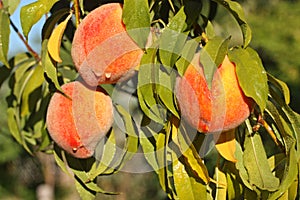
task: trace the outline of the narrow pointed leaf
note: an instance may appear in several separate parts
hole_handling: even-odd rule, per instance
[[[7,58],[8,51],[9,47],[10,27],[10,23],[8,14],[4,9],[0,9],[0,47],[0,64],[1,62],[8,68],[10,68]]]
[[[128,33],[132,38],[138,45],[140,47],[144,49],[146,45],[150,31],[150,18],[149,5],[147,0],[125,0],[124,2],[122,18],[125,25],[126,25],[126,29]]]
[[[44,15],[49,12],[52,7],[58,0],[40,0],[29,4],[22,7],[20,13],[20,18],[21,24],[23,31],[24,36],[28,39],[28,35],[33,25],[37,23],[41,18]]]
[[[20,1],[21,0],[3,0],[4,7],[7,7],[8,9],[9,14],[12,15],[15,11],[19,5]]]
[[[266,107],[267,97],[268,99],[268,93],[267,74],[257,53],[252,49],[248,47],[247,49],[238,48],[234,48],[234,49],[228,52],[229,57],[230,61],[234,62],[236,66],[236,71],[239,83],[242,89],[246,96],[251,97],[259,106],[262,113]]]
[[[60,51],[61,41],[68,22],[72,16],[72,14],[68,14],[70,15],[54,29],[49,39],[48,44],[48,51],[53,60],[60,63],[62,61],[60,57]]]
[[[213,135],[215,136],[216,148],[223,158],[224,158],[229,161],[236,163],[237,161],[236,156],[235,158],[236,144],[235,135],[235,131],[234,129],[226,132],[222,132],[219,136],[217,135]]]

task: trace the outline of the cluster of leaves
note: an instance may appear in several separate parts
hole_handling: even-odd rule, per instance
[[[1,90],[4,90],[7,103],[7,123],[12,136],[29,152],[44,151],[53,154],[59,166],[67,173],[71,170],[75,180],[77,189],[83,199],[93,199],[97,193],[117,194],[103,190],[97,183],[97,179],[104,175],[113,174],[123,169],[127,162],[137,154],[141,153],[158,176],[160,184],[170,199],[279,199],[295,199],[299,194],[300,117],[288,106],[290,95],[286,84],[266,72],[258,55],[249,45],[251,41],[251,30],[246,21],[242,7],[238,3],[228,0],[197,1],[191,0],[158,0],[154,1],[142,0],[123,0],[123,20],[130,35],[145,52],[140,64],[137,76],[125,83],[112,85],[103,85],[113,99],[115,108],[115,122],[111,130],[99,144],[94,157],[87,159],[76,159],[68,155],[56,145],[53,146],[46,129],[45,118],[49,101],[53,92],[60,89],[60,85],[76,79],[78,75],[74,68],[70,55],[72,33],[80,21],[80,17],[88,13],[84,0],[69,1],[47,0],[39,0],[21,8],[22,39],[27,45],[28,35],[32,27],[43,16],[51,13],[44,25],[42,35],[42,51],[39,56],[28,47],[29,53],[17,55],[8,62],[7,57],[9,38],[9,25],[14,26],[9,17],[20,2],[6,0],[1,4],[0,15],[0,60],[6,67],[1,67],[6,77],[1,76]],[[240,85],[245,94],[255,100],[256,105],[250,117],[236,129],[217,135],[204,135],[191,128],[181,119],[174,92],[176,78],[184,73],[194,54],[199,48],[205,76],[210,86],[214,72],[226,55],[235,63]],[[243,41],[239,46],[230,47],[231,36],[222,37],[215,34],[213,22],[218,7],[225,8],[240,28]],[[152,33],[152,44],[146,47],[149,33]],[[121,101],[119,97],[131,99],[129,105]],[[71,19],[75,15],[74,23]]]

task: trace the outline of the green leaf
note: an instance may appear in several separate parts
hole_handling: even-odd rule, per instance
[[[126,27],[127,32],[138,45],[140,48],[144,49],[146,45],[150,31],[150,15],[148,1],[146,0],[125,0],[123,6],[123,11],[122,15],[123,21]]]
[[[8,62],[7,57],[9,47],[10,29],[10,22],[8,14],[4,9],[0,9],[0,28],[1,26],[0,33],[0,62],[1,62],[8,68],[10,68],[10,66]]]
[[[65,9],[61,9],[55,12],[48,18],[43,26],[42,31],[42,40],[49,39],[58,21],[64,17],[65,15],[70,13],[70,9],[66,8]]]
[[[236,67],[236,71],[239,83],[242,89],[246,96],[251,97],[259,105],[261,112],[266,108],[266,104],[268,96],[267,74],[257,53],[252,49],[248,47],[247,49],[238,48],[234,48],[234,49],[228,52],[229,57],[230,61],[235,63]]]
[[[180,162],[177,158],[177,155],[173,152],[172,156],[173,160],[172,164],[174,181],[175,188],[178,199],[183,200],[190,200],[207,199],[206,186],[205,184],[198,182],[186,172],[185,165]]]
[[[94,180],[98,175],[100,175],[106,171],[107,169],[108,168],[112,166],[112,162],[117,150],[116,139],[114,131],[114,129],[112,129],[107,139],[106,140],[106,136],[103,140],[101,140],[96,149],[95,154],[95,158],[100,161],[99,162],[98,164],[95,163],[89,173],[89,178],[90,180]],[[103,151],[99,151],[100,146],[101,147],[103,147]]]
[[[201,179],[206,185],[210,182],[210,178],[207,169],[202,160],[199,154],[193,145],[191,141],[186,141],[186,140],[183,135],[184,134],[186,135],[185,131],[180,129],[177,129],[175,125],[173,125],[172,130],[172,138],[176,145],[177,144],[184,158],[185,162],[185,166],[190,168],[193,173],[196,177]]]
[[[24,36],[28,39],[28,35],[33,25],[37,23],[41,18],[44,15],[49,12],[52,7],[58,0],[40,0],[29,4],[22,7],[20,13],[20,18],[21,24],[23,31]]]
[[[209,89],[211,89],[212,83],[213,78],[216,70],[223,61],[226,54],[227,54],[230,37],[226,39],[224,39],[219,37],[215,37],[207,42],[203,49],[201,49],[200,54],[200,61],[203,67],[205,77],[208,84]]]
[[[49,79],[50,80],[50,84],[53,84],[57,90],[61,91],[62,93],[62,90],[59,83],[58,78],[57,69],[53,63],[50,57],[47,49],[48,41],[49,40],[44,40],[42,44],[42,64],[45,74]],[[47,81],[49,82],[48,79]]]
[[[247,170],[249,177],[249,181],[251,185],[254,185],[262,190],[275,191],[278,189],[279,185],[279,179],[272,174],[267,158],[261,138],[259,134],[258,133],[254,133],[248,132],[245,138],[245,142],[244,147],[245,148],[243,158],[244,156],[244,164]]]
[[[12,15],[19,5],[20,1],[21,0],[3,0],[4,7],[8,7],[8,11],[10,15]]]
[[[7,121],[10,132],[15,139],[16,139],[18,143],[22,144],[23,142],[20,130],[19,129],[19,128],[16,117],[15,109],[11,107],[7,109]]]
[[[176,65],[178,72],[180,76],[183,76],[186,69],[191,63],[197,48],[199,47],[199,42],[195,39],[189,39],[185,44],[182,50],[180,58],[177,60]]]
[[[157,75],[155,74],[158,72],[160,65],[155,63],[155,58],[157,50],[157,49],[153,48],[149,48],[142,58],[141,63],[139,70],[138,77],[138,81],[137,92],[140,106],[145,115],[156,122],[163,124],[166,110],[161,107],[161,105],[159,105],[157,101],[156,86],[159,83],[156,79]]]
[[[252,32],[251,29],[247,23],[246,20],[244,12],[242,6],[237,2],[229,0],[212,0],[222,5],[223,6],[233,15],[240,27],[243,35],[243,47],[246,48],[249,44],[251,40],[252,36]]]
[[[175,105],[174,94],[174,86],[176,78],[176,76],[177,76],[175,71],[171,69],[169,70],[164,70],[160,69],[159,72],[159,85],[158,83],[157,88],[158,94],[160,99],[163,103],[168,109],[169,111],[177,117],[179,118],[179,115]],[[170,71],[170,73],[166,72],[169,71]]]
[[[170,21],[168,25],[163,30],[159,40],[159,54],[161,62],[164,66],[169,67],[173,67],[176,61],[179,57],[184,46],[186,39],[187,41],[187,36],[183,31],[187,28],[186,19],[186,15],[184,11],[184,10],[183,6],[177,13]]]
[[[148,163],[149,163],[156,173],[158,173],[159,167],[156,158],[156,150],[154,144],[152,144],[149,137],[148,138],[144,132],[146,131],[146,130],[153,133],[152,130],[147,127],[145,127],[143,131],[140,131],[140,135],[139,140],[143,150],[144,156]]]
[[[26,115],[30,114],[30,109],[29,107],[31,102],[30,101],[30,96],[33,91],[41,86],[42,86],[43,82],[44,82],[43,69],[41,65],[37,65],[34,70],[28,81],[25,86],[22,96],[21,115],[23,117]]]
[[[217,183],[216,194],[216,199],[221,200],[226,200],[227,194],[227,181],[226,174],[217,167],[215,169],[215,180],[216,180],[218,184]]]
[[[294,147],[292,147],[288,153],[288,162],[285,168],[285,172],[280,184],[278,190],[271,194],[268,199],[273,200],[278,199],[283,193],[287,191],[296,179],[299,172],[298,169],[298,163],[296,162],[297,158],[297,153]]]
[[[288,104],[290,103],[290,92],[288,87],[286,83],[276,78],[270,74],[268,72],[267,76],[268,74],[268,81],[272,83],[276,88],[280,90],[280,91],[283,95],[285,100],[285,103]]]

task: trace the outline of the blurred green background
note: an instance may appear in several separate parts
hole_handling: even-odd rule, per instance
[[[251,46],[257,50],[262,59],[264,65],[268,72],[287,83],[291,92],[291,102],[290,106],[300,114],[300,79],[299,75],[300,71],[300,1],[296,0],[267,0],[263,1],[257,0],[240,0],[245,10],[246,16],[251,27],[253,36]],[[52,158],[47,156],[33,157],[29,155],[15,142],[7,131],[7,126],[0,120],[0,199],[36,199],[36,190],[46,179],[54,184],[56,188],[56,199],[78,199],[71,179],[64,174],[56,167]],[[102,179],[102,183],[108,189],[115,191],[120,191],[122,195],[109,197],[100,195],[98,199],[118,199],[122,200],[139,199],[164,199],[166,198],[159,185],[158,180],[154,173],[140,174],[119,173],[121,174]],[[219,10],[216,20],[216,26],[219,26],[222,32],[234,28],[238,31],[235,24],[230,24],[231,20],[226,17],[226,10]],[[37,32],[33,35],[31,40],[33,44],[39,44],[39,29],[37,28]],[[20,47],[15,46],[11,55],[24,49],[20,43]],[[0,99],[0,104],[4,103],[5,99],[1,98]],[[17,37],[10,40],[19,41]],[[0,89],[0,97],[2,93],[4,91]],[[41,48],[37,46],[37,51]],[[45,165],[49,167],[40,167]]]

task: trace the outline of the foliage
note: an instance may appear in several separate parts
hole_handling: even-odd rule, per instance
[[[7,58],[9,32],[9,25],[15,26],[9,18],[20,1],[0,1],[0,61],[4,64],[1,68],[0,83],[5,103],[0,106],[6,113],[1,113],[1,121],[5,120],[9,131],[16,141],[31,154],[41,151],[53,155],[57,163],[65,173],[69,173],[73,176],[77,190],[83,199],[94,199],[97,194],[118,195],[117,191],[106,191],[101,184],[101,180],[104,176],[114,174],[120,171],[145,172],[150,168],[157,174],[160,185],[170,199],[272,199],[285,198],[294,199],[299,196],[300,116],[289,107],[290,97],[289,91],[285,83],[265,71],[258,53],[250,47],[252,36],[250,27],[246,20],[244,11],[238,2],[227,0],[195,1],[164,0],[136,0],[124,1],[123,19],[130,35],[145,51],[136,75],[132,80],[112,85],[102,85],[113,99],[115,110],[115,122],[111,130],[98,146],[94,157],[87,159],[75,159],[54,144],[48,134],[45,119],[48,104],[53,92],[60,90],[60,85],[78,78],[78,74],[73,65],[70,54],[72,35],[81,19],[94,7],[81,0],[67,1],[49,1],[39,0],[21,8],[22,30],[24,37],[20,34],[21,39],[27,44],[28,52],[16,55],[9,62]],[[246,95],[254,99],[256,105],[250,117],[236,129],[221,134],[205,135],[191,128],[181,119],[174,92],[176,78],[184,73],[194,54],[200,47],[202,52],[205,77],[210,83],[213,70],[227,54],[237,67],[237,73],[241,87]],[[231,44],[233,34],[218,35],[214,25],[217,7],[223,7],[239,27],[242,40],[239,44]],[[44,25],[43,30],[42,53],[38,54],[29,47],[27,41],[31,28],[41,17],[51,13]],[[140,155],[147,161],[149,165],[133,166],[128,165]],[[152,34],[152,45],[146,46],[149,30]],[[96,1],[95,7],[102,3]]]

